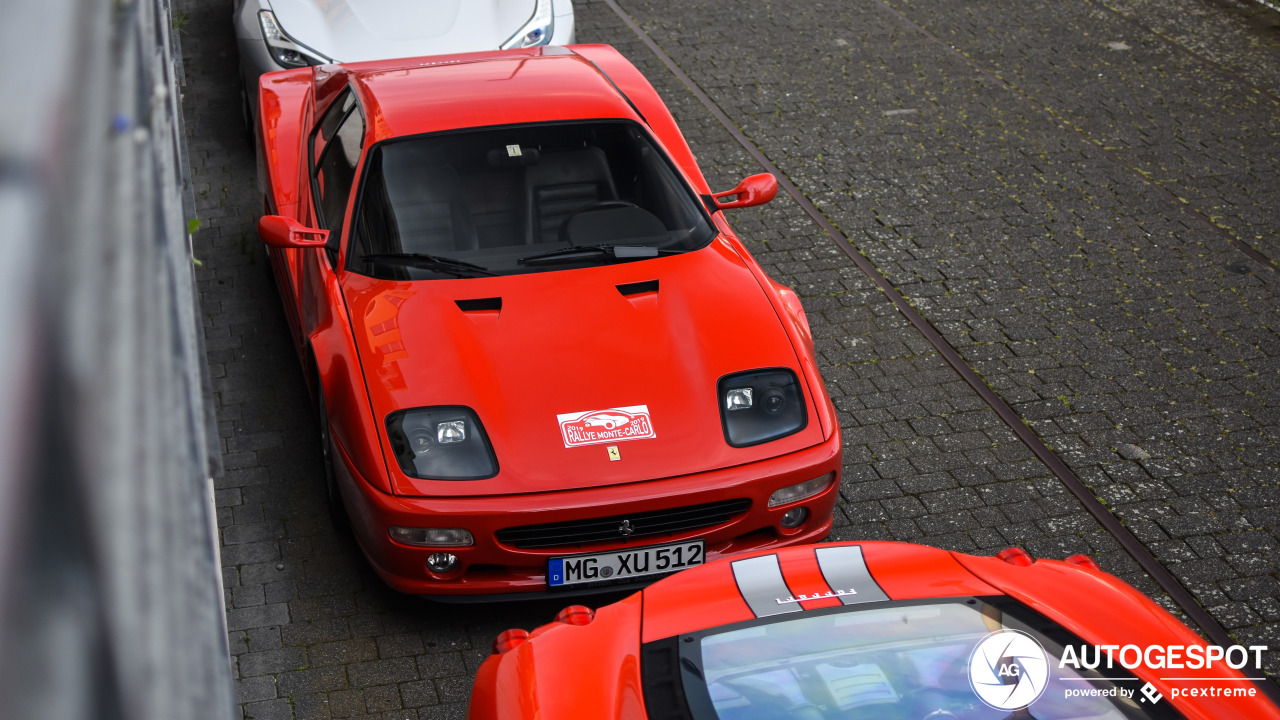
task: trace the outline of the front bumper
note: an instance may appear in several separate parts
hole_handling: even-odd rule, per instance
[[[829,533],[840,484],[842,448],[838,432],[818,446],[768,460],[698,474],[624,485],[530,495],[435,498],[404,497],[384,494],[359,477],[341,447],[335,448],[335,466],[342,495],[356,538],[375,571],[391,587],[400,592],[423,595],[457,595],[547,591],[546,572],[550,557],[660,544],[694,538],[705,540],[707,562],[728,555],[819,541]],[[752,506],[724,523],[700,529],[632,540],[553,548],[519,549],[498,542],[496,532],[514,526],[564,522],[736,499],[749,498]],[[467,528],[475,538],[475,546],[460,548],[429,548],[404,545],[390,539],[387,528],[391,526]],[[835,480],[825,491],[811,498],[773,508],[766,507],[773,491],[827,474],[835,473]],[[426,557],[442,550],[459,556],[459,566],[443,576],[426,569]],[[808,508],[808,519],[798,527],[787,530],[780,525],[781,515],[796,507]],[[637,587],[658,578],[652,575],[635,582]]]

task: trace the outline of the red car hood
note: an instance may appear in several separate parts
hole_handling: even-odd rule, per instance
[[[609,266],[503,277],[409,282],[378,280],[348,273],[342,283],[394,492],[423,496],[493,495],[587,488],[676,476],[745,463],[809,447],[822,440],[809,387],[804,388],[809,424],[797,434],[752,448],[731,448],[724,439],[716,395],[716,380],[729,373],[771,367],[797,368],[797,356],[773,307],[753,274],[725,241],[718,240],[706,249],[681,255]],[[496,478],[476,481],[432,481],[402,475],[386,440],[385,416],[398,409],[459,404],[475,410],[493,445],[500,469]],[[562,431],[560,419],[602,410],[602,414],[570,423],[577,430]],[[611,425],[623,427],[625,434],[603,442]],[[609,445],[618,449],[618,460],[610,460]]]

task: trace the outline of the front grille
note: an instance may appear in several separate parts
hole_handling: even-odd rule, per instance
[[[520,549],[574,546],[591,543],[623,541],[624,537],[620,530],[623,521],[629,521],[632,532],[628,540],[659,535],[667,535],[722,524],[750,508],[751,500],[743,498],[647,512],[615,515],[608,517],[508,528],[497,531],[496,536],[499,542]]]

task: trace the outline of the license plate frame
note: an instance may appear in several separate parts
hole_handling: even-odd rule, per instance
[[[649,577],[669,574],[705,563],[705,541],[701,538],[681,542],[632,547],[609,551],[558,556],[549,559],[547,566],[547,585],[554,589],[616,583]]]

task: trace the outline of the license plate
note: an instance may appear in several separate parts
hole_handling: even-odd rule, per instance
[[[610,582],[651,575],[666,574],[704,563],[705,557],[703,539],[666,545],[640,547],[614,551],[553,558],[548,563],[548,586],[559,587],[591,583]]]

